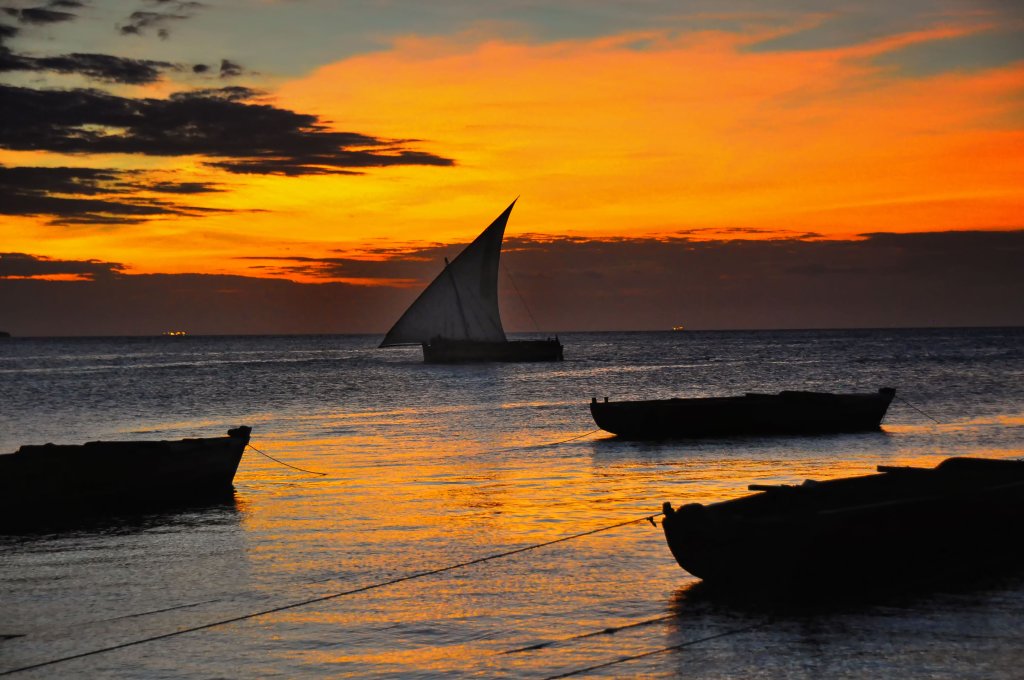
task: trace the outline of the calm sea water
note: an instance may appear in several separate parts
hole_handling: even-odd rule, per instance
[[[14,339],[0,344],[0,452],[28,443],[219,435],[238,423],[254,426],[253,445],[294,465],[327,473],[321,477],[297,473],[249,450],[236,477],[234,503],[90,523],[68,530],[0,537],[0,672],[369,586],[656,513],[662,502],[707,502],[743,495],[749,482],[790,482],[871,472],[877,464],[933,464],[950,455],[1024,456],[1024,329],[621,333],[565,335],[566,361],[560,364],[424,366],[418,349],[377,350],[375,337],[258,337],[79,339]],[[659,529],[643,522],[428,576],[38,668],[15,677],[548,677],[580,671],[587,677],[1020,677],[1024,663],[1024,573],[967,585],[949,583],[921,592],[794,607],[711,598],[671,559]],[[586,406],[592,396],[616,399],[714,395],[786,389],[873,391],[882,385],[898,388],[882,432],[841,436],[719,439],[695,442],[629,443],[595,431]]]

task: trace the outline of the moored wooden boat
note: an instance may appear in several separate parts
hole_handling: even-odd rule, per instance
[[[899,583],[925,579],[933,575],[986,568],[1018,560],[1024,552],[1019,532],[1024,515],[1024,461],[958,457],[947,459],[934,468],[880,467],[877,474],[784,486],[750,485],[756,494],[708,505],[689,504],[676,509],[665,502],[663,527],[668,546],[680,567],[710,583],[756,589],[842,583],[846,587],[884,582]]]
[[[881,388],[875,393],[840,394],[805,391],[783,391],[776,394],[748,394],[741,396],[611,402],[592,400],[590,407],[594,420],[600,428],[625,438],[636,439],[660,439],[678,437],[699,437],[750,434],[786,434],[852,432],[878,429],[895,394],[893,388]]]
[[[234,476],[251,433],[251,427],[241,426],[228,431],[227,436],[166,441],[98,441],[77,445],[26,445],[13,453],[0,455],[0,524],[11,525],[26,523],[39,516],[55,516],[74,511],[92,512],[184,502],[230,495]]]

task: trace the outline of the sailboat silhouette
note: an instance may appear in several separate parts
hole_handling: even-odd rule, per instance
[[[386,335],[379,347],[419,344],[423,347],[424,361],[434,363],[493,361],[502,362],[533,361],[557,361],[563,359],[563,348],[557,337],[540,340],[508,341],[502,325],[498,302],[498,269],[504,232],[508,219],[516,201],[513,201],[488,227],[451,262],[445,259],[445,267],[398,320]]]

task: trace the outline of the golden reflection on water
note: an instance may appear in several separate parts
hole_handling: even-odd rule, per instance
[[[913,436],[919,427],[902,425],[847,441],[855,453],[836,452],[828,439],[796,440],[811,452],[801,456],[766,442],[637,444],[598,435],[558,446],[543,446],[582,433],[541,427],[522,431],[498,429],[460,439],[420,408],[324,415],[313,428],[320,436],[276,434],[254,439],[258,447],[292,464],[326,473],[325,477],[302,476],[249,451],[236,479],[248,541],[253,588],[269,597],[323,595],[380,583],[658,512],[661,502],[711,502],[746,495],[748,483],[789,483],[870,473],[878,463],[932,466],[942,458],[928,451],[889,451],[893,436]],[[275,615],[274,630],[283,631],[280,655],[287,662],[356,676],[365,672],[510,673],[538,674],[651,647],[650,632],[638,631],[566,644],[564,649],[503,655],[503,651],[661,614],[680,584],[695,580],[677,567],[665,547],[660,530],[643,523],[469,567],[396,584]],[[977,453],[1003,457],[1021,452],[995,449]],[[524,402],[502,408],[537,409],[545,404]],[[473,409],[449,409],[444,412],[473,418]],[[694,634],[720,629],[700,623]]]
[[[166,621],[223,618],[362,588],[657,513],[663,501],[708,503],[746,495],[749,483],[790,483],[871,473],[879,463],[932,467],[946,456],[928,445],[936,441],[932,426],[888,424],[885,432],[843,437],[645,443],[626,442],[601,434],[564,442],[588,430],[547,424],[516,429],[521,417],[498,420],[492,429],[450,427],[437,419],[438,409],[404,408],[293,417],[285,427],[255,429],[253,445],[287,463],[326,474],[322,478],[285,468],[255,452],[247,450],[235,480],[241,559],[236,559],[229,588],[223,581],[199,590],[218,601]],[[263,616],[248,624],[232,624],[205,638],[208,643],[263,650],[279,674],[353,675],[397,674],[544,676],[736,628],[736,614],[709,613],[700,598],[680,597],[696,579],[678,568],[665,545],[661,530],[643,522],[482,563]],[[973,447],[970,455],[1021,456],[1022,450],[1004,446]],[[499,406],[502,411],[544,409],[545,404],[527,401]],[[449,418],[478,418],[480,409],[441,409]],[[621,667],[626,675],[664,670],[640,664]],[[635,623],[668,615],[673,620],[634,628]],[[538,644],[547,646],[511,654],[503,652]],[[613,635],[599,632],[618,626],[629,627]],[[1022,419],[1005,418],[999,425],[1017,425]],[[959,424],[954,432],[972,431],[973,425]]]
[[[799,336],[785,334],[754,343],[688,335],[685,345],[647,349],[649,338],[618,338],[641,352],[619,361],[594,344],[590,356],[553,366],[429,367],[415,353],[393,364],[359,345],[351,362],[317,350],[310,364],[241,363],[244,390],[214,391],[205,363],[167,376],[188,378],[174,395],[198,395],[157,416],[169,393],[144,370],[151,401],[124,410],[141,415],[111,424],[135,435],[208,436],[238,424],[254,425],[253,445],[290,464],[327,474],[322,477],[291,470],[248,450],[236,477],[236,512],[221,513],[217,524],[199,510],[141,526],[118,525],[110,534],[48,537],[4,544],[3,566],[16,562],[3,608],[29,637],[3,641],[3,655],[34,661],[58,651],[70,653],[324,597],[332,598],[68,664],[68,676],[266,677],[334,676],[543,677],[756,624],[763,612],[705,599],[666,548],[660,527],[639,523],[411,580],[399,579],[657,513],[663,501],[709,503],[747,494],[750,483],[791,483],[872,473],[878,464],[933,466],[950,455],[1021,457],[1019,392],[1001,361],[950,361],[889,359],[892,339],[853,339],[845,347],[869,360],[852,369],[815,337],[801,347],[828,360],[804,372],[788,370],[803,352],[778,348]],[[943,601],[900,616],[790,618],[779,627],[614,667],[604,674],[630,677],[696,675],[724,677],[781,676],[795,669],[811,669],[805,677],[858,677],[877,668],[906,670],[899,657],[928,659],[951,648],[979,660],[956,642],[988,627],[1003,635],[1019,624],[1024,607],[1021,587],[1005,591],[1006,608]],[[880,432],[830,437],[745,438],[673,442],[625,442],[597,432],[586,407],[592,395],[616,399],[770,391],[803,375],[820,385],[893,384],[943,424],[895,402]],[[976,371],[974,399],[957,392],[967,369]],[[97,428],[106,408],[86,410],[79,421]],[[975,651],[1012,648],[992,636],[975,645]],[[987,666],[953,663],[944,667],[969,673]],[[817,664],[830,648],[836,665]],[[941,633],[915,647],[940,623]],[[340,592],[382,586],[342,597]]]

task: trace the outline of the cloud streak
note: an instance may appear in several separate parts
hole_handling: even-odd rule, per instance
[[[73,13],[56,10],[51,7],[80,7],[80,3],[70,3],[65,0],[60,0],[45,7],[28,8],[22,9],[10,7],[0,8],[2,12],[16,19],[20,24],[43,25],[72,21],[78,17]]]
[[[331,131],[314,116],[264,104],[249,103],[256,93],[246,88],[236,87],[178,93],[166,99],[130,99],[92,89],[46,90],[0,86],[0,116],[5,120],[0,130],[0,148],[73,154],[139,154],[155,156],[200,156],[211,158],[206,164],[235,173],[297,175],[355,172],[365,168],[400,165],[452,165],[452,160],[410,148],[408,140],[388,140],[353,132]]]
[[[161,11],[147,10],[140,10],[132,12],[123,23],[118,26],[119,32],[123,35],[130,35],[141,36],[153,32],[160,38],[166,40],[170,35],[170,26],[193,17],[196,11],[205,7],[203,3],[185,0],[152,0],[151,4],[157,5]]]
[[[92,281],[118,275],[124,270],[123,264],[92,259],[86,260],[65,260],[36,256],[24,253],[0,253],[0,278],[44,278],[56,276],[72,276],[79,280],[88,280]]]
[[[152,83],[161,79],[163,72],[181,70],[180,66],[169,62],[152,60],[126,58],[103,54],[79,53],[47,57],[36,57],[20,54],[16,54],[0,46],[0,72],[11,71],[45,71],[63,74],[77,74],[105,82],[136,85]]]
[[[215,211],[208,208],[202,208],[141,196],[140,191],[170,194],[196,194],[217,191],[212,185],[198,182],[146,182],[145,173],[89,168],[51,167],[0,167],[0,191],[5,197],[0,203],[0,214],[16,216],[46,216],[53,225],[98,224],[125,225],[138,224],[158,216],[200,216]]]

